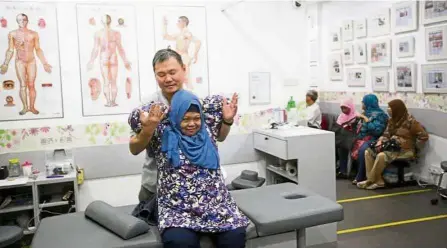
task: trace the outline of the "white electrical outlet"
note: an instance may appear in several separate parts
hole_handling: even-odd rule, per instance
[[[428,170],[431,174],[438,175],[442,174],[443,172],[443,170],[439,167],[436,165],[431,165]]]

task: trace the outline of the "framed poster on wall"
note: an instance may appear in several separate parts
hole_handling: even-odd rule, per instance
[[[81,75],[81,82],[82,110],[83,116],[92,116],[126,114],[131,110],[140,104],[139,67],[138,60],[137,30],[134,5],[110,5],[88,4],[76,4],[79,51],[79,59]]]
[[[367,57],[366,42],[356,42],[354,46],[354,59],[355,63],[360,64],[366,64],[367,62]]]
[[[387,9],[383,9],[378,12],[374,15],[369,18],[368,23],[368,33],[373,37],[388,35],[390,32],[390,10],[388,7]]]
[[[338,50],[342,49],[341,31],[341,29],[342,28],[338,27],[333,29],[330,31],[329,40],[330,38],[330,44],[331,50]]]
[[[183,86],[184,88],[193,92],[200,97],[204,97],[209,95],[209,85],[207,29],[207,16],[205,7],[175,6],[154,6],[154,17],[155,51],[170,47],[180,54],[185,65],[187,74]]]
[[[370,67],[374,67],[391,66],[391,43],[390,39],[377,39],[379,40],[374,40],[369,42],[368,47],[369,55],[368,55]]]
[[[424,93],[447,93],[447,63],[443,63],[441,64],[430,64],[422,65],[421,72],[422,70],[422,89]]]
[[[250,105],[270,104],[271,87],[270,82],[270,73],[268,72],[250,72],[249,75],[249,101]]]
[[[61,74],[58,23],[56,5],[51,3],[21,2],[0,2],[1,17],[0,40],[1,81],[0,90],[0,121],[48,119],[64,117]]]
[[[413,62],[403,62],[399,63],[395,63],[394,68],[395,84],[395,88],[397,92],[415,92],[416,90],[416,71],[417,73],[416,64]]]
[[[371,71],[371,75],[372,87],[373,91],[380,92],[388,92],[389,90],[389,72],[388,68],[372,68]]]
[[[346,43],[343,49],[343,61],[345,65],[352,64],[354,63],[354,56],[353,47],[352,43]]]
[[[434,1],[429,0],[425,1],[420,1],[420,7],[422,15],[422,22],[424,25],[441,22],[447,21],[447,1],[445,0],[438,0]]]
[[[407,2],[402,2],[393,4],[392,11],[392,25],[394,33],[399,33],[417,30],[418,26],[418,5],[417,1],[409,1]]]
[[[397,38],[396,43],[397,43],[396,48],[396,55],[398,58],[413,57],[415,53],[415,41],[414,36],[407,36],[409,37],[405,37]]]
[[[446,25],[441,26],[428,28],[426,28],[425,38],[426,44],[426,50],[425,52],[426,56],[426,60],[440,60],[447,59],[447,48],[446,44],[447,40],[447,25]]]
[[[364,87],[365,85],[365,81],[366,73],[364,68],[348,68],[347,71],[347,85],[350,87]]]
[[[365,19],[359,19],[354,21],[354,34],[356,38],[362,38],[367,37],[367,20]]]
[[[353,20],[347,20],[343,21],[343,40],[346,41],[352,41],[354,37],[354,33]]]
[[[343,70],[342,57],[341,53],[337,52],[339,53],[334,53],[329,55],[328,66],[329,72],[329,76],[330,80],[335,81],[339,81],[343,80]]]

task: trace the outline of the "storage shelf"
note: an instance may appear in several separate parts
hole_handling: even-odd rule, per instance
[[[34,227],[29,227],[29,230],[25,230],[23,231],[24,235],[30,235],[35,233],[36,228]]]
[[[281,168],[270,165],[269,165],[265,168],[270,171],[274,173],[282,176],[296,183],[298,183],[298,181],[297,176],[292,176],[288,175],[287,171],[282,169]]]
[[[15,212],[27,210],[31,210],[33,209],[33,205],[10,205],[2,209],[0,209],[0,214]]]
[[[41,204],[39,204],[39,208],[53,207],[58,206],[68,205],[70,203],[67,201],[52,201],[47,203]]]

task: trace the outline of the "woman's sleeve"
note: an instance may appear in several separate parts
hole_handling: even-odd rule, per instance
[[[222,122],[223,113],[222,108],[223,96],[217,95],[212,95],[203,99],[203,112],[205,116],[205,120],[206,124],[210,129],[213,137],[213,140],[216,140],[219,134],[220,129]]]
[[[131,129],[132,133],[137,134],[141,132],[142,127],[140,119],[140,113],[143,111],[149,111],[151,106],[154,102],[147,104],[134,109],[130,114],[128,119],[128,123]],[[160,141],[158,128],[155,130],[151,140],[146,148],[149,156],[152,157],[156,154],[156,149],[159,142]],[[166,107],[164,105],[160,103],[159,105],[161,105],[163,109],[164,108]]]
[[[387,126],[387,119],[386,115],[377,115],[376,117],[372,117],[370,121],[366,123],[368,131],[369,134],[375,137],[378,137],[382,135]]]
[[[391,138],[391,135],[389,131],[390,129],[390,124],[389,122],[385,130],[379,139],[384,142],[385,142]]]
[[[411,134],[416,137],[416,146],[420,148],[421,148],[424,143],[429,140],[429,135],[424,128],[418,121],[414,120],[412,125],[411,128]]]

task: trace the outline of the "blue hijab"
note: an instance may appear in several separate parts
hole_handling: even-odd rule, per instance
[[[369,118],[375,113],[384,113],[384,111],[380,108],[379,103],[379,101],[376,95],[372,94],[369,94],[365,95],[362,101],[365,106],[365,116]]]
[[[168,117],[171,126],[167,126],[162,137],[162,152],[167,153],[168,162],[175,168],[181,167],[179,148],[189,161],[195,166],[210,169],[217,169],[219,166],[219,157],[217,149],[213,144],[207,131],[201,104],[198,98],[190,92],[185,90],[180,90],[175,93],[171,100],[171,108]],[[191,105],[196,105],[200,111],[201,117],[201,126],[199,131],[193,136],[187,136],[182,134],[180,125],[184,116]]]

